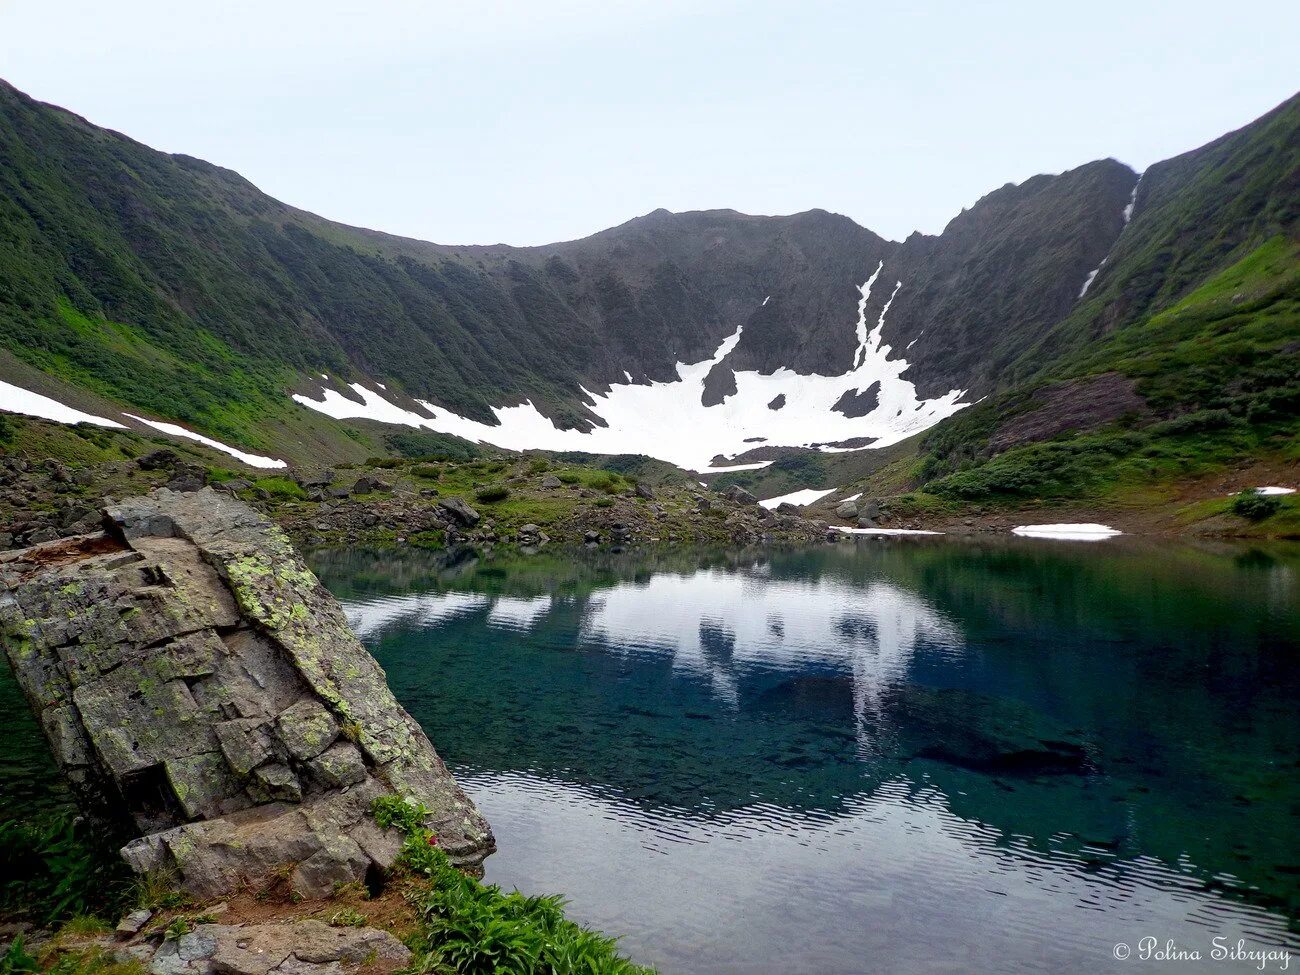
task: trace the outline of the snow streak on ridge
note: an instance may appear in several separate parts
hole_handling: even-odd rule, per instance
[[[1140,173],[1138,179],[1135,183],[1128,202],[1122,211],[1123,224],[1126,228],[1131,220],[1136,204],[1138,190],[1142,177]],[[1087,276],[1078,295],[1078,299],[1082,299],[1086,294],[1095,279],[1108,260],[1108,255]]]

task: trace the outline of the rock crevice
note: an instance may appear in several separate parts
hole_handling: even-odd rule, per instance
[[[0,626],[7,656],[64,772],[87,811],[134,836],[122,855],[137,872],[167,871],[195,895],[208,897],[281,876],[307,897],[328,894],[336,884],[369,880],[392,864],[401,838],[376,827],[367,812],[376,796],[393,793],[424,805],[444,851],[459,865],[475,869],[495,847],[490,828],[454,780],[420,728],[392,696],[381,668],[349,630],[340,607],[302,562],[283,533],[249,506],[210,490],[180,494],[165,489],[104,508],[104,531],[0,555]]]

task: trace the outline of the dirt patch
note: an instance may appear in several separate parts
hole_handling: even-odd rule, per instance
[[[1135,390],[1133,380],[1118,373],[1111,372],[1041,387],[1033,393],[1031,409],[1010,418],[990,437],[989,445],[996,454],[1022,444],[1049,439],[1067,431],[1083,432],[1106,425],[1126,415],[1142,416],[1149,413],[1144,400]]]
[[[53,568],[82,561],[90,557],[128,550],[125,544],[107,533],[89,536],[81,536],[37,546],[26,550],[20,568],[24,572]]]

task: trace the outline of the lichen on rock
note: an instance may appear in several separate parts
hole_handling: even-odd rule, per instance
[[[187,494],[164,490],[107,506],[103,513],[107,532],[53,542],[0,556],[0,630],[7,656],[66,774],[87,811],[137,837],[122,853],[136,871],[170,871],[193,892],[210,897],[287,871],[302,894],[316,895],[389,866],[400,844],[383,840],[365,813],[374,797],[394,792],[430,809],[430,825],[453,860],[473,869],[495,848],[491,830],[444,766],[423,732],[393,697],[380,667],[351,632],[337,603],[304,565],[285,535],[247,505],[208,489]]]

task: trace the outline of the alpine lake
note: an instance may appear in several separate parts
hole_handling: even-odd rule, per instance
[[[565,894],[572,918],[619,936],[626,954],[665,973],[1229,972],[1285,969],[1276,951],[1300,957],[1300,543],[1161,542],[1125,537],[1092,543],[978,537],[858,539],[804,550],[549,552],[526,556],[396,550],[315,551],[312,565],[495,831],[500,849],[487,863],[487,879],[505,887]],[[67,801],[37,728],[7,670],[0,674],[0,818]]]

